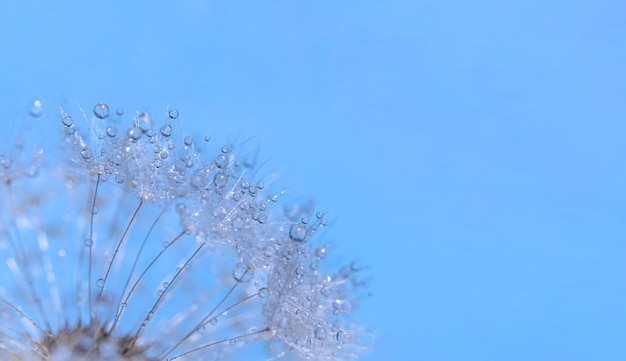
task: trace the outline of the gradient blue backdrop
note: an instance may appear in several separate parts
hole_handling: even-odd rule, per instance
[[[363,360],[626,360],[626,99],[626,4],[614,0],[527,1],[324,1],[195,1],[168,2],[58,1],[16,1],[0,4],[0,117],[6,123],[24,115],[32,99],[72,99],[90,108],[97,100],[132,109],[161,111],[169,105],[178,107],[184,127],[209,132],[222,141],[241,132],[255,139],[268,168],[280,170],[282,182],[297,196],[311,196],[336,220],[324,237],[335,241],[335,250],[349,260],[354,256],[371,266],[373,296],[362,303],[361,321],[378,335],[373,353]]]

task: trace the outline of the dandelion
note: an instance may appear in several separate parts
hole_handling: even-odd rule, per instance
[[[127,117],[121,109],[113,112],[106,103],[97,103],[91,115],[75,118],[67,108],[59,108],[61,145],[53,149],[33,145],[20,136],[0,148],[0,257],[2,270],[0,288],[0,357],[10,360],[217,360],[251,358],[266,360],[352,360],[363,351],[362,335],[349,316],[362,284],[356,263],[331,273],[323,266],[328,247],[315,241],[314,233],[326,224],[326,217],[321,211],[314,214],[306,207],[284,206],[283,191],[272,192],[272,180],[256,181],[254,165],[232,145],[222,145],[212,157],[206,154],[211,147],[210,140],[177,135],[179,111],[170,107],[162,118],[143,111]]]

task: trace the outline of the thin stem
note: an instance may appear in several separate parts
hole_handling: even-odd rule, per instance
[[[136,256],[131,269],[126,280],[123,290],[120,294],[121,296],[118,302],[117,307],[118,313],[109,331],[110,334],[116,326],[122,311],[122,297],[125,295],[143,250],[152,232],[169,205],[169,203],[159,214],[150,227],[143,240],[140,248]],[[129,294],[124,302],[128,302],[128,297],[130,297],[130,292]]]
[[[269,327],[262,328],[264,329],[233,337],[228,338],[218,341],[213,342],[197,348],[191,350],[175,356],[166,361],[172,361],[183,357],[195,352],[208,348],[227,342],[235,341],[244,338],[249,337],[269,331]]]
[[[171,353],[190,337],[193,333],[197,331],[207,324],[211,320],[214,313],[226,300],[234,291],[240,282],[236,282],[222,298],[214,308],[189,332],[164,354],[162,358],[164,358]],[[248,300],[258,295],[258,291],[256,294],[249,296],[229,307],[225,310],[220,313],[221,314],[215,317],[218,317],[238,305],[242,304]],[[246,270],[241,278],[245,277],[248,271]]]
[[[118,243],[111,260],[109,264],[102,283],[99,295],[102,296],[103,294],[105,285],[107,280],[114,261],[125,238],[142,205],[143,205],[143,199],[140,197],[140,201],[134,212],[123,233]]]
[[[0,302],[4,303],[14,310],[19,316],[27,320],[35,327],[47,336],[51,336],[50,332],[40,326],[35,322],[28,316],[14,305],[8,301],[3,298],[0,298]]]
[[[91,279],[93,263],[93,242],[94,244],[93,235],[94,211],[100,180],[101,175],[98,173],[90,211],[90,227],[88,245],[89,243],[88,269],[88,302],[90,317],[90,324],[94,321],[95,315],[93,309],[91,290],[92,290],[91,284],[92,280]]]
[[[51,330],[51,327],[43,307],[41,300],[37,291],[35,288],[33,280],[32,269],[29,265],[28,259],[24,256],[25,254],[24,249],[17,249],[24,244],[19,238],[20,236],[19,228],[15,225],[15,235],[18,239],[13,238],[9,232],[7,235],[11,248],[23,272],[26,279],[26,283],[28,286],[28,291],[30,292],[37,307],[37,310],[42,318],[47,328]],[[9,197],[11,196],[11,192],[9,192]]]
[[[173,286],[173,284],[182,272],[193,259],[206,244],[206,241],[201,244],[187,260],[183,266],[179,268],[175,274],[170,281],[168,287],[164,289],[162,293],[158,297],[150,311],[148,313],[139,329],[137,331],[133,339],[132,343],[134,344],[156,310],[161,301],[169,289],[170,290]]]
[[[139,283],[148,271],[155,263],[167,249],[171,246],[185,234],[185,230],[180,233],[160,251],[152,260],[149,264],[144,270],[135,282],[131,288],[124,301],[120,304],[117,315],[111,328],[110,333],[115,328],[123,312],[124,307],[121,306],[127,305],[130,298]]]

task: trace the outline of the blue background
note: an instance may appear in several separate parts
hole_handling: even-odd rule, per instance
[[[168,105],[179,108],[181,127],[211,132],[215,139],[228,140],[240,133],[252,137],[269,169],[277,169],[292,195],[309,196],[335,220],[325,235],[347,262],[354,256],[370,267],[372,296],[363,301],[359,320],[377,335],[374,350],[363,360],[626,360],[626,155],[626,4],[613,0],[528,1],[197,1],[168,2],[28,1],[0,5],[0,114],[3,124],[23,116],[34,99],[73,99],[89,110],[98,100],[129,109],[164,111]]]

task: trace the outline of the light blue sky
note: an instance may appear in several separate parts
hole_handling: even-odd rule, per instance
[[[626,360],[626,100],[626,5],[611,0],[535,1],[200,1],[138,2],[134,5],[111,5],[112,1],[34,1],[0,5],[0,115],[5,123],[20,116],[32,99],[71,99],[89,107],[100,100],[124,108],[160,110],[176,105],[186,129],[208,130],[218,140],[252,137],[269,169],[279,169],[282,181],[295,196],[311,196],[336,220],[325,235],[347,261],[356,256],[371,267],[373,296],[363,303],[361,320],[378,335],[375,351],[363,360]]]

